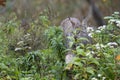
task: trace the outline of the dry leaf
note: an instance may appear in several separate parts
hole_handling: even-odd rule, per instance
[[[120,54],[118,55],[117,55],[115,59],[118,60],[120,60]]]
[[[67,64],[67,67],[66,65],[65,70],[71,70],[73,66],[73,64]]]
[[[0,4],[1,6],[5,6],[6,0],[0,0]]]

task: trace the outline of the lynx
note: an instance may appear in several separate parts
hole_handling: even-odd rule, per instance
[[[67,18],[61,22],[61,27],[63,31],[65,39],[65,45],[67,49],[70,49],[71,48],[69,44],[70,44],[71,40],[68,39],[69,36],[74,36],[74,38],[79,38],[83,37],[88,39],[90,41],[85,40],[81,42],[84,44],[92,43],[91,42],[91,37],[89,37],[87,32],[86,29],[86,25],[82,24],[77,18],[75,18],[69,17],[71,18]],[[67,63],[71,62],[75,55],[71,52],[73,51],[68,51],[70,52],[67,52],[65,60],[66,62]],[[79,30],[76,35],[73,34],[73,30],[74,32],[77,28]],[[72,47],[73,49],[77,47],[75,45],[76,45],[75,43],[74,46]]]

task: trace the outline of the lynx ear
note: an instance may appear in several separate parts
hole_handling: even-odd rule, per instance
[[[61,25],[61,27],[63,31],[63,32],[67,34],[72,32],[75,28],[79,27],[81,24],[79,20],[80,19],[69,17],[71,18],[67,18],[62,21],[60,27]]]
[[[82,21],[82,27],[83,25],[86,30],[87,28],[87,26],[88,22],[92,16],[92,7],[90,7],[87,15]]]
[[[79,20],[79,19],[71,17],[64,19],[61,23],[61,27],[71,27],[75,28],[81,25],[80,21]]]

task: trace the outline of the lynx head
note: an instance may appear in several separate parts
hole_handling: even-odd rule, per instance
[[[85,25],[85,21],[81,22],[80,21],[80,20],[76,18],[70,17],[71,18],[67,18],[62,21],[60,27],[61,27],[63,31],[65,36],[67,36],[71,35],[72,32],[78,28],[79,28],[79,30],[86,32],[86,27],[88,26]]]

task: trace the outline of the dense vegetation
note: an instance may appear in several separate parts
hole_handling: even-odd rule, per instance
[[[32,22],[26,26],[25,27],[21,27],[22,23],[18,20],[16,18],[14,14],[14,13],[10,15],[11,19],[6,22],[0,22],[0,80],[69,80],[69,78],[73,78],[70,80],[118,80],[120,79],[119,75],[120,75],[120,44],[120,17],[118,12],[116,12],[110,16],[104,18],[109,22],[105,25],[101,26],[96,29],[91,28],[93,27],[88,27],[87,30],[89,34],[93,39],[94,43],[92,44],[83,45],[83,44],[79,42],[85,38],[81,38],[77,40],[75,40],[73,36],[70,37],[72,46],[74,43],[78,44],[76,48],[77,49],[72,50],[75,55],[76,53],[76,56],[72,62],[68,64],[65,63],[65,53],[70,50],[65,48],[64,44],[64,39],[62,30],[57,26],[53,26],[50,21],[49,22],[48,16],[41,15]],[[75,30],[74,33],[76,32]]]

